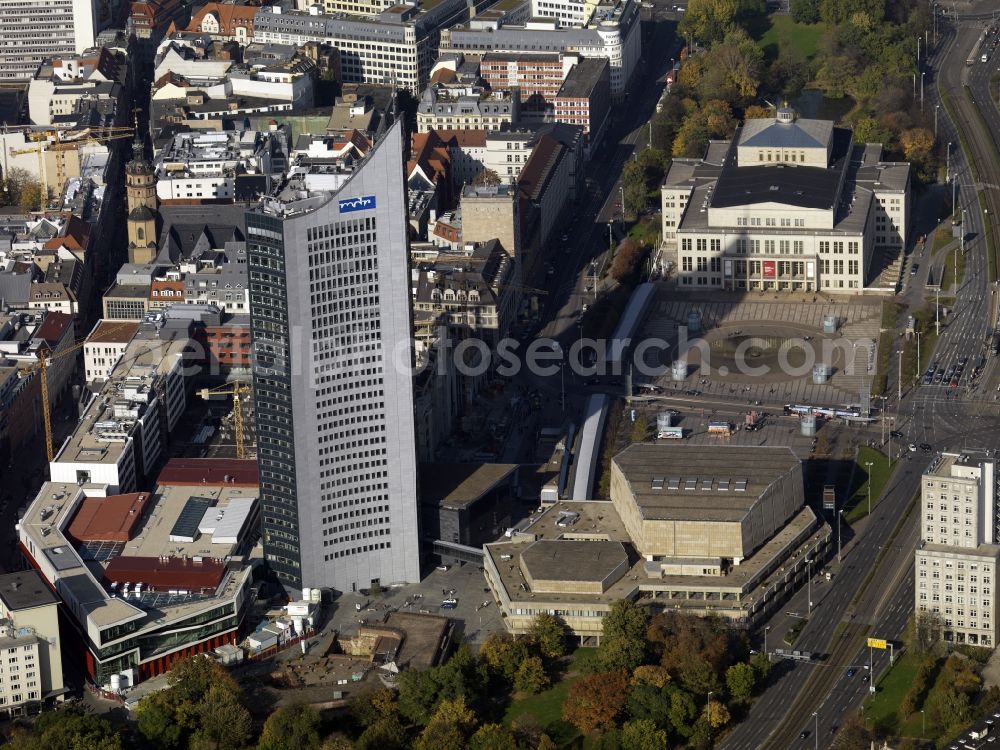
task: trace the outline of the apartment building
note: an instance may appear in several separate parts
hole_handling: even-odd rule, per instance
[[[774,117],[747,120],[731,141],[712,141],[704,159],[674,159],[661,187],[664,250],[676,253],[680,286],[737,290],[821,291],[855,293],[869,284],[869,266],[877,248],[897,250],[905,245],[908,229],[910,175],[909,164],[882,162],[880,144],[854,144],[852,132],[828,121],[798,118],[793,110],[781,108]],[[888,225],[878,220],[880,216],[892,217]]]
[[[36,571],[29,570],[0,575],[0,711],[10,716],[22,713],[28,704],[39,705],[61,701],[66,691],[63,680],[58,609],[58,600]]]
[[[431,84],[421,95],[416,114],[418,132],[424,133],[430,130],[497,130],[505,124],[516,123],[519,119],[519,92],[490,91],[478,86],[452,86],[441,84]]]
[[[89,386],[107,380],[120,360],[128,345],[139,330],[139,322],[99,320],[89,334],[83,347],[84,371],[85,379]]]
[[[113,109],[122,97],[127,73],[125,55],[105,48],[98,48],[79,55],[70,55],[52,58],[40,66],[30,81],[28,88],[28,116],[32,124],[50,126],[56,121],[65,122],[68,117],[94,106],[102,106]]]

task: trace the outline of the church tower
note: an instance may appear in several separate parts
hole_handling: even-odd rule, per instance
[[[133,145],[133,158],[126,166],[126,186],[128,209],[127,225],[128,245],[128,259],[130,263],[152,263],[157,253],[157,202],[154,171],[151,163],[145,159],[142,142],[137,138]]]

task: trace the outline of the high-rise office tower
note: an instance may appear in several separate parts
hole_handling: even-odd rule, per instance
[[[255,357],[254,381],[265,556],[269,565],[289,588],[328,586],[345,592],[380,582],[417,581],[419,574],[409,272],[400,122],[391,125],[362,161],[321,165],[325,184],[338,184],[336,191],[311,192],[302,178],[294,178],[278,194],[247,214],[249,276]]]
[[[119,3],[93,0],[0,0],[0,81],[23,81],[31,79],[43,61],[54,56],[77,54],[94,45],[97,34],[110,23]]]

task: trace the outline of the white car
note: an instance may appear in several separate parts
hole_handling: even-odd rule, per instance
[[[437,570],[444,572],[448,571],[450,569],[450,565],[443,564],[436,567]]]
[[[916,445],[911,443],[910,445],[909,443],[908,450],[911,452],[916,452],[917,448]]]

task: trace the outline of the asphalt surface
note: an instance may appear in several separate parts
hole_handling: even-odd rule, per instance
[[[870,659],[875,679],[888,665],[888,654],[864,646],[866,636],[898,640],[913,609],[913,552],[918,536],[918,517],[910,504],[919,491],[919,480],[931,456],[906,451],[871,519],[857,533],[839,566],[833,562],[834,578],[797,641],[794,647],[825,655],[815,663],[781,662],[778,677],[754,705],[749,716],[721,743],[724,748],[809,748],[827,745],[846,716],[858,710],[869,691],[866,668]],[[951,164],[961,186],[959,204],[966,209],[966,270],[952,314],[938,341],[934,357],[945,369],[963,355],[973,360],[981,353],[986,332],[995,325],[995,291],[988,279],[984,218],[977,199],[980,192],[995,200],[996,184],[975,183],[960,147],[956,128],[942,107],[939,113],[942,140],[953,140]],[[910,389],[897,406],[897,426],[911,443],[927,442],[939,450],[995,445],[1000,438],[1000,427],[988,407],[993,393],[931,384]],[[982,174],[993,180],[998,165],[985,156],[988,136],[960,102],[962,74],[968,74],[975,101],[989,104],[984,115],[994,133],[1000,133],[1000,115],[985,92],[992,65],[968,73],[965,62],[982,29],[981,22],[961,21],[956,29],[939,26],[940,44],[929,60],[931,107],[938,103],[932,80],[935,70],[940,71],[940,87],[950,92],[966,139]],[[775,627],[770,648],[776,645],[782,632]],[[852,605],[858,590],[866,584],[863,595]],[[776,623],[787,617],[779,615],[772,619]],[[851,666],[857,671],[848,678]]]

